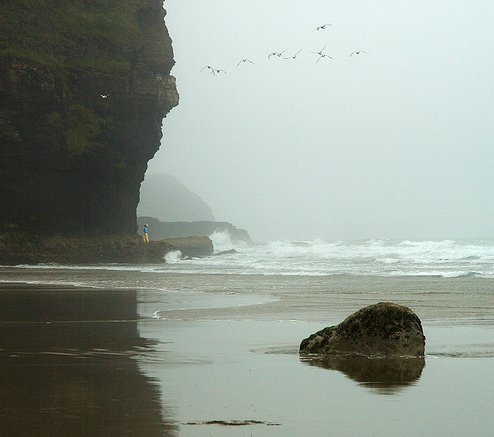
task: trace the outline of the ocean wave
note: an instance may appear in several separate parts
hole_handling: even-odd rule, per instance
[[[406,276],[420,276],[454,278],[494,278],[494,241],[413,241],[409,240],[399,241],[386,240],[340,241],[311,240],[297,241],[277,241],[248,246],[231,241],[226,233],[215,233],[216,250],[236,249],[233,253],[219,256],[182,260],[179,251],[167,254],[164,264],[134,265],[109,264],[77,266],[69,265],[43,264],[35,266],[27,265],[19,265],[8,269],[20,269],[59,270],[137,272],[154,274],[167,273],[246,275],[319,276],[332,276],[339,275],[393,277]]]
[[[182,258],[182,254],[181,251],[177,250],[169,252],[165,255],[164,259],[167,264],[175,264],[180,262]]]
[[[481,273],[477,272],[468,272],[464,274],[457,277],[463,277],[467,278],[474,277],[481,277],[482,275]]]
[[[246,242],[234,239],[228,231],[216,231],[209,236],[212,242],[215,252],[221,252],[237,248],[249,247]]]

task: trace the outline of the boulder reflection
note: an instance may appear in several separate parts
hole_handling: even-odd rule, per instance
[[[305,357],[301,360],[311,365],[333,370],[337,370],[343,373],[348,377],[357,382],[362,386],[370,388],[380,394],[393,394],[409,386],[413,385],[420,379],[422,371],[425,365],[425,358],[378,358],[356,357],[329,357],[319,358]]]
[[[157,384],[140,370],[138,362],[141,355],[151,353],[152,343],[139,337],[137,325],[137,300],[135,291],[120,290],[116,291],[83,289],[15,286],[0,286],[0,384],[2,388],[0,392],[2,435],[57,435],[78,436],[101,435],[137,435],[150,436],[175,435],[177,429],[169,419],[164,418],[160,391]]]

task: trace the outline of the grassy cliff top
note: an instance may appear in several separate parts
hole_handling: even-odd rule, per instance
[[[79,67],[101,71],[127,70],[128,64],[123,53],[141,45],[142,37],[138,22],[138,7],[141,2],[136,0],[1,0],[0,5],[0,57],[11,57],[46,66],[59,67]]]

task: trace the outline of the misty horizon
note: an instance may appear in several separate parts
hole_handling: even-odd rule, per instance
[[[173,40],[176,64],[172,71],[182,100],[164,121],[162,146],[149,165],[149,173],[170,173],[209,204],[216,218],[247,230],[254,240],[293,239],[457,239],[493,237],[494,201],[492,195],[494,161],[491,84],[493,37],[490,27],[494,6],[484,0],[468,6],[462,2],[395,2],[385,7],[379,2],[369,1],[330,5],[321,0],[287,5],[277,1],[210,1],[198,2],[168,0],[166,22]],[[213,75],[204,67],[208,65],[227,71]],[[272,51],[285,52],[286,57],[268,56]],[[317,59],[321,48],[330,58]],[[324,23],[332,23],[325,29],[315,30]],[[349,55],[362,49],[365,53]]]

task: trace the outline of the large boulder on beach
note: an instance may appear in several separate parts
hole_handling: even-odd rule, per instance
[[[348,317],[338,325],[324,328],[300,342],[300,355],[343,356],[365,356],[374,358],[407,357],[420,357],[425,355],[425,339],[420,319],[412,310],[404,306],[388,302],[381,302],[363,308]]]

